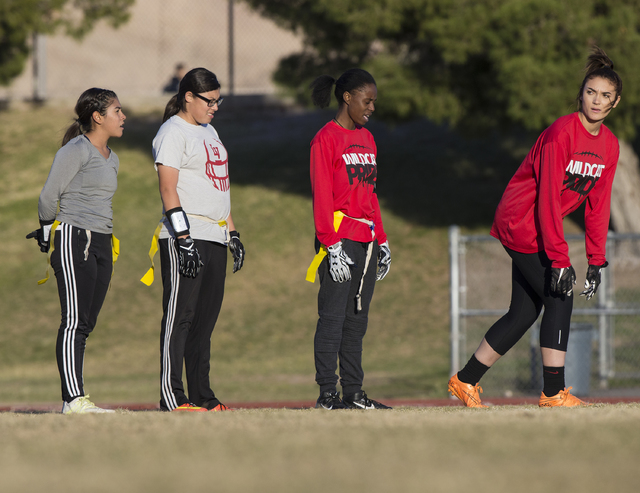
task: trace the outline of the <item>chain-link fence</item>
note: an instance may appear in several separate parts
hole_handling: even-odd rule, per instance
[[[0,100],[43,99],[76,99],[83,90],[93,86],[106,87],[116,91],[125,106],[136,105],[141,98],[165,98],[163,90],[174,74],[177,64],[183,64],[186,70],[196,67],[205,67],[215,72],[221,82],[223,95],[268,95],[278,91],[271,77],[280,59],[302,49],[301,37],[281,27],[252,10],[245,2],[234,0],[137,0],[130,10],[131,20],[116,30],[102,21],[80,42],[59,33],[52,36],[35,36],[32,43],[34,55],[22,75],[6,88],[0,87]]]
[[[640,388],[640,234],[616,234],[610,232],[607,241],[607,258],[610,264],[602,273],[602,282],[595,297],[588,302],[581,296],[575,297],[566,366],[566,382],[579,395],[587,395],[594,390]],[[500,243],[493,237],[486,235],[463,235],[455,225],[449,230],[451,281],[451,374],[459,371],[476,349],[489,327],[508,310],[511,291],[511,260]],[[482,384],[485,396],[512,395],[539,395],[542,385],[542,370],[539,351],[539,319],[532,329],[483,377]],[[578,277],[577,292],[582,285],[587,267],[583,235],[566,235],[570,256]]]

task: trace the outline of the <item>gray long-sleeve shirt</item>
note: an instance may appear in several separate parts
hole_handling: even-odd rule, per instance
[[[106,234],[112,233],[112,198],[117,188],[117,174],[119,167],[119,160],[116,154],[112,151],[106,160],[83,134],[71,140],[56,153],[49,175],[40,195],[38,209],[40,220],[57,220],[83,229]],[[56,216],[58,201],[61,208]]]

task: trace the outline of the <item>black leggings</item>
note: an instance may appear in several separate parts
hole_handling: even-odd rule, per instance
[[[568,342],[571,316],[573,305],[573,296],[550,294],[548,290],[551,266],[551,262],[544,252],[529,254],[519,253],[504,247],[512,259],[512,295],[509,311],[489,329],[485,335],[485,339],[496,352],[503,355],[517,343],[538,318],[543,306],[545,310],[540,327],[540,346],[566,352]]]

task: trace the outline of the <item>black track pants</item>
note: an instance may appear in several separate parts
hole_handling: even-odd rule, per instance
[[[113,269],[112,256],[112,235],[93,232],[78,228],[62,222],[56,229],[54,237],[54,250],[51,255],[51,264],[56,276],[61,306],[61,323],[59,328],[56,346],[56,354],[61,380],[62,400],[70,403],[74,398],[85,395],[83,385],[83,369],[86,340],[94,328],[108,289]]]
[[[316,372],[316,381],[320,387],[320,392],[335,391],[338,378],[336,374],[338,357],[340,361],[340,382],[344,395],[352,394],[361,390],[364,376],[362,365],[362,342],[367,329],[369,308],[375,287],[378,245],[374,240],[372,251],[364,281],[361,294],[362,310],[356,311],[356,297],[366,262],[367,243],[363,243],[342,239],[342,248],[356,265],[352,270],[352,281],[338,283],[333,281],[328,268],[328,257],[324,258],[319,267],[320,288],[318,296],[318,310],[319,316],[314,341],[314,348]]]
[[[544,305],[545,309],[540,328],[540,347],[566,351],[568,342],[573,302],[573,296],[550,294],[548,290],[550,277],[551,262],[544,252],[529,254],[521,253],[505,248],[512,259],[512,294],[510,307],[508,313],[495,323],[488,331],[485,336],[486,340],[495,351],[503,355],[516,344],[537,319]]]
[[[174,238],[159,240],[163,288],[163,314],[161,330],[161,409],[168,411],[188,402],[204,407],[213,408],[219,403],[210,385],[210,355],[211,337],[222,305],[226,273],[227,247],[213,241],[193,240],[204,265],[195,279],[183,277],[179,272],[179,261]],[[186,371],[188,390],[187,398],[182,381],[183,360]]]

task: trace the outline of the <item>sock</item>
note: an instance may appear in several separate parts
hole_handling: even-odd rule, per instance
[[[477,360],[474,353],[463,369],[458,372],[458,378],[461,382],[469,384],[475,386],[485,374],[489,367],[483,364]]]
[[[565,367],[553,367],[543,366],[543,384],[544,382],[543,392],[548,398],[556,395],[565,388]]]

